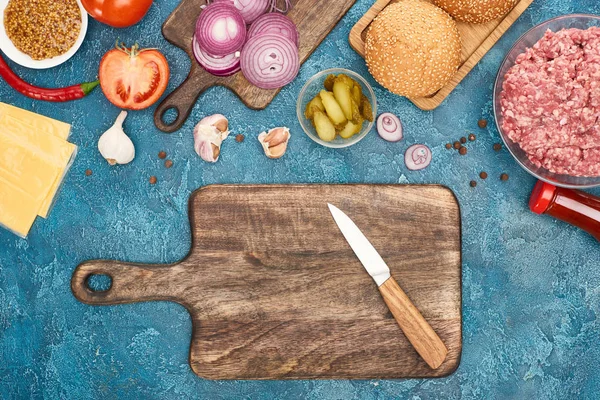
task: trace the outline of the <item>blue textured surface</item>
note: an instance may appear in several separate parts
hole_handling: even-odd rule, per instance
[[[98,90],[85,100],[59,105],[33,101],[19,95],[0,81],[0,100],[74,124],[71,139],[80,150],[49,219],[37,221],[26,241],[0,229],[0,398],[254,398],[370,399],[405,398],[596,398],[600,389],[600,324],[597,318],[600,301],[600,245],[575,227],[529,213],[526,202],[534,180],[520,168],[506,151],[495,153],[491,146],[500,140],[493,122],[486,131],[476,127],[481,116],[491,121],[492,86],[499,64],[513,42],[532,25],[565,13],[583,12],[600,14],[598,0],[537,0],[437,111],[425,112],[374,84],[380,110],[395,112],[404,120],[405,140],[395,144],[385,143],[372,132],[361,143],[346,150],[325,149],[304,136],[295,116],[295,100],[304,82],[315,73],[329,67],[348,67],[368,77],[364,63],[348,45],[348,31],[373,2],[360,0],[303,67],[297,80],[281,92],[265,111],[249,111],[225,88],[210,89],[198,102],[184,128],[170,136],[159,132],[152,123],[153,109],[131,113],[124,126],[137,148],[137,157],[129,166],[109,167],[95,148],[99,135],[112,124],[118,112]],[[355,381],[215,382],[196,378],[187,363],[191,324],[186,310],[172,303],[153,303],[93,308],[75,301],[69,286],[72,270],[84,259],[103,258],[158,263],[174,262],[187,254],[190,242],[186,205],[190,192],[201,186],[216,183],[283,183],[287,182],[443,183],[454,190],[460,201],[463,219],[463,353],[460,368],[448,378],[432,380]],[[188,56],[162,39],[160,25],[177,4],[176,0],[158,0],[140,25],[126,30],[114,30],[91,21],[85,44],[72,60],[54,70],[38,72],[14,67],[25,78],[39,85],[65,85],[95,77],[100,56],[119,38],[163,50],[173,70],[169,91],[183,81],[189,68]],[[217,112],[228,115],[233,132],[246,134],[247,140],[240,144],[231,137],[224,143],[221,160],[213,166],[203,162],[193,151],[192,127],[202,116]],[[264,129],[283,124],[290,127],[293,135],[288,152],[282,160],[266,162],[255,136]],[[421,172],[407,172],[403,162],[404,149],[416,142],[426,143],[433,150],[433,165]],[[479,135],[463,158],[443,146],[468,132]],[[491,176],[472,190],[467,183],[484,169]],[[164,149],[175,164],[166,170],[156,154]],[[511,174],[508,182],[498,181],[502,171]],[[157,175],[159,184],[149,186],[148,176]],[[93,169],[93,176],[85,177],[85,169]]]

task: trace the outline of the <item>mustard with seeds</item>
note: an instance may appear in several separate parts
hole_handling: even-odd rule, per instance
[[[42,60],[52,58],[66,53],[75,43],[80,33],[82,20],[79,6],[76,0],[10,0],[4,12],[4,24],[7,35],[15,47],[35,60]]]

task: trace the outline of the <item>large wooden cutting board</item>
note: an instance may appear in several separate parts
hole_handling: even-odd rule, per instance
[[[224,86],[236,93],[245,105],[253,109],[264,109],[278,93],[280,89],[272,90],[261,89],[251,84],[246,80],[241,72],[229,77],[219,78],[207,72],[196,62],[193,54],[192,43],[196,21],[207,0],[183,0],[164,23],[162,29],[163,35],[168,41],[184,50],[191,59],[191,70],[185,81],[159,104],[155,112],[154,117],[155,125],[162,131],[171,133],[179,129],[187,119],[200,94],[210,87],[215,86]],[[292,8],[287,15],[296,23],[300,36],[299,54],[301,63],[304,63],[323,40],[357,0],[291,0]],[[177,117],[172,122],[168,123],[163,120],[164,113],[170,109],[174,109],[177,113]]]
[[[502,36],[531,4],[534,0],[520,0],[507,15],[483,24],[475,24],[457,21],[457,25],[461,38],[462,45],[461,64],[457,72],[448,84],[432,95],[428,97],[408,99],[418,107],[424,110],[431,110],[437,108],[458,85]],[[363,57],[365,56],[364,47],[367,29],[375,18],[387,5],[401,0],[376,0],[372,7],[366,13],[355,25],[350,32],[349,39],[351,46]]]
[[[140,265],[109,261],[90,261],[77,266],[72,279],[72,291],[79,301],[94,305],[108,305],[141,301],[164,300],[180,303],[189,311],[193,322],[190,356],[191,367],[199,376],[214,379],[400,378],[446,376],[458,367],[461,351],[461,234],[459,206],[452,191],[440,186],[394,185],[327,185],[231,186],[205,187],[192,194],[189,206],[193,247],[186,258],[172,265]],[[383,301],[375,284],[345,241],[328,210],[327,202],[337,205],[354,220],[387,262],[394,277],[444,342],[449,351],[447,359],[438,370],[431,370],[410,345]],[[93,273],[112,276],[112,287],[103,293],[89,289],[88,279]]]

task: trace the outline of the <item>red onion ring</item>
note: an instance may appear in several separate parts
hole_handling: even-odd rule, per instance
[[[270,12],[279,12],[285,14],[292,8],[291,1],[289,0],[285,0],[285,9],[282,9],[278,8],[277,3],[278,5],[278,0],[271,0]]]
[[[234,53],[242,48],[246,40],[246,27],[245,22],[239,11],[232,5],[226,2],[220,1],[206,6],[198,18],[195,31],[196,38],[201,48],[206,52],[214,56],[226,56]]]
[[[265,33],[271,33],[288,38],[299,47],[299,33],[295,24],[289,17],[279,13],[269,13],[261,16],[251,25],[247,35],[250,38],[261,35]]]
[[[221,2],[226,2],[233,5],[240,13],[248,25],[252,23],[259,17],[265,13],[272,8],[272,0],[212,0],[212,3]]]
[[[403,136],[403,128],[400,119],[396,115],[389,113],[383,113],[378,117],[377,122],[377,131],[380,136],[385,140],[391,142],[396,142],[402,140]]]
[[[415,144],[407,149],[405,155],[405,164],[408,169],[414,171],[423,169],[427,167],[430,163],[432,159],[432,154],[430,149],[426,145],[420,144]]]
[[[236,53],[221,57],[212,56],[203,50],[198,43],[195,36],[193,38],[193,52],[197,61],[205,70],[213,75],[223,77],[232,75],[240,71],[240,55]]]
[[[294,43],[290,39],[271,33],[265,33],[248,40],[241,53],[241,68],[244,75],[248,81],[259,88],[268,89],[274,89],[283,87],[295,79],[298,73],[300,65],[299,59],[298,50]]]

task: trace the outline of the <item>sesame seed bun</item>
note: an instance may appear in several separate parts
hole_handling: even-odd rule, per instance
[[[495,19],[508,13],[516,4],[519,0],[434,0],[432,1],[451,15],[451,16],[460,21],[472,23],[484,23]]]
[[[374,20],[368,30],[365,42],[365,57],[370,73],[382,85],[392,92],[403,96],[415,98],[428,96],[433,94],[447,84],[457,71],[461,60],[461,46],[460,37],[454,20],[443,10],[423,0],[402,0],[386,7]]]

